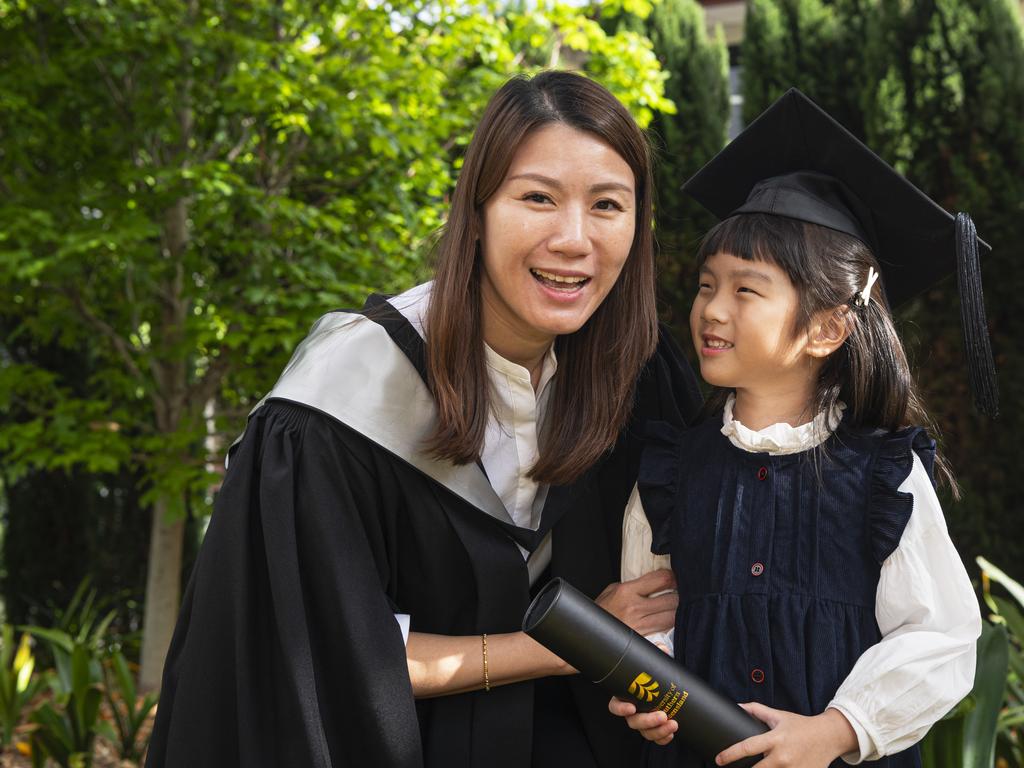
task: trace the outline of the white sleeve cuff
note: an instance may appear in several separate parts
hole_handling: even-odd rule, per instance
[[[867,759],[874,759],[878,757],[874,740],[864,725],[866,719],[852,703],[838,703],[834,701],[827,706],[836,710],[845,717],[853,729],[857,737],[858,747],[856,751],[842,755],[841,760],[850,765],[857,765]]]
[[[410,629],[410,614],[394,614],[395,618],[399,625],[403,637],[403,641],[407,646]]]
[[[670,656],[674,656],[674,628],[667,631],[656,632],[645,636],[645,638],[656,645],[664,646]]]

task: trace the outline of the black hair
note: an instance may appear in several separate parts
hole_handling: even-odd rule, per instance
[[[843,313],[850,333],[841,346],[826,359],[820,371],[812,404],[814,413],[829,411],[840,401],[846,404],[845,422],[852,427],[893,431],[912,425],[925,425],[935,437],[939,431],[926,411],[890,312],[881,279],[871,288],[869,301],[862,303],[858,299],[871,271],[880,272],[878,261],[868,246],[856,237],[819,225],[770,214],[739,214],[723,220],[703,237],[696,260],[699,269],[710,256],[724,252],[745,260],[773,263],[785,272],[797,291],[799,303],[793,333],[809,329],[814,318],[829,310]],[[947,461],[936,454],[936,471],[958,499],[958,488]],[[731,390],[716,388],[708,400],[706,411],[721,410]]]

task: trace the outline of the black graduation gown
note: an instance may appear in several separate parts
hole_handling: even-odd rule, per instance
[[[165,667],[160,704],[146,764],[148,768],[269,768],[273,766],[479,766],[517,768],[573,760],[575,766],[619,766],[640,753],[637,737],[606,711],[607,695],[577,676],[494,687],[490,690],[414,701],[396,612],[410,614],[412,631],[461,636],[518,631],[531,596],[527,567],[516,541],[531,550],[552,530],[550,569],[593,597],[618,577],[623,510],[636,478],[641,426],[648,418],[684,424],[701,402],[692,372],[665,333],[639,382],[634,417],[611,453],[574,485],[550,488],[537,533],[513,526],[479,466],[432,462],[399,441],[433,419],[422,375],[423,342],[392,305],[371,297],[372,318],[333,312],[318,323],[231,451],[229,469],[188,587]],[[535,713],[535,688],[544,695]]]

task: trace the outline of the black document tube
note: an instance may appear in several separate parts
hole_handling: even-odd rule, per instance
[[[582,675],[620,698],[634,702],[639,711],[661,710],[680,724],[675,735],[709,762],[724,749],[751,736],[766,732],[768,728],[693,674],[675,660],[560,578],[555,578],[541,589],[524,616],[523,631],[577,669]],[[757,756],[730,763],[737,768],[748,768],[762,758]]]

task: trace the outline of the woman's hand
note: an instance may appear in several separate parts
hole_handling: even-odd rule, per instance
[[[614,615],[641,635],[648,635],[655,632],[666,631],[674,626],[675,614],[678,603],[678,595],[673,591],[677,585],[671,569],[659,569],[629,581],[610,584],[596,599],[597,604]]]
[[[740,704],[749,713],[769,726],[770,732],[751,737],[722,751],[716,758],[716,764],[723,766],[744,757],[764,754],[764,758],[757,763],[758,768],[825,768],[837,758],[858,749],[856,733],[845,717],[838,710],[828,709],[822,714],[810,717],[771,708],[758,703]]]
[[[668,719],[666,713],[660,710],[643,713],[638,713],[634,704],[628,701],[613,697],[609,702],[608,708],[611,713],[625,718],[628,726],[632,729],[637,731],[646,739],[660,745],[669,744],[678,728],[678,721]]]

